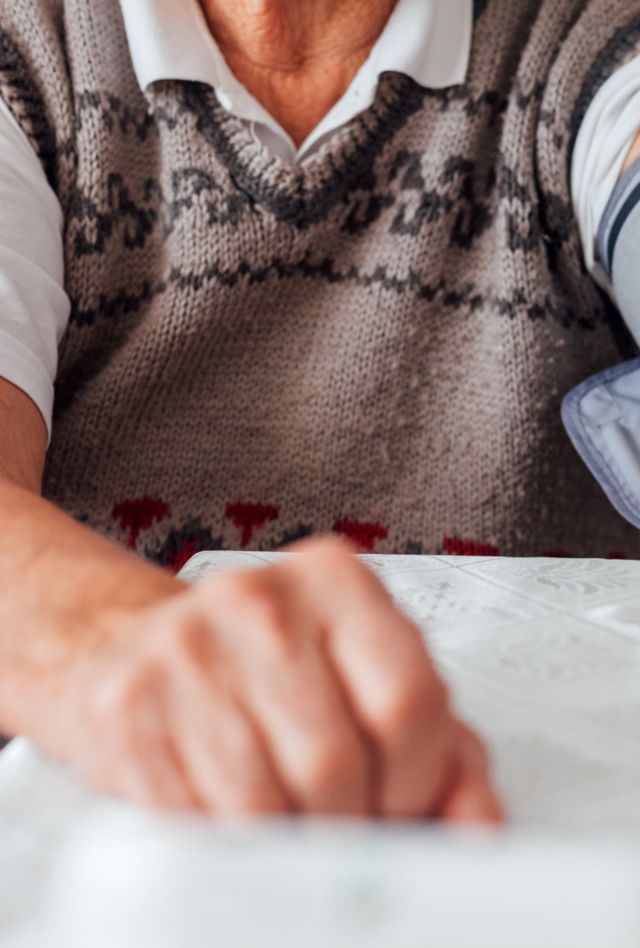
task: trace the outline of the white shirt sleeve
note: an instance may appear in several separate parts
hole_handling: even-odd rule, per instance
[[[43,416],[50,441],[54,395],[54,384],[58,363],[58,346],[68,324],[71,305],[64,289],[63,214],[59,201],[50,186],[38,157],[26,136],[5,104],[0,100],[0,375],[24,391],[34,402]]]
[[[572,161],[571,185],[573,202],[582,240],[586,265],[598,282],[613,296],[613,292],[597,254],[597,236],[604,212],[620,177],[625,160],[640,129],[640,55],[615,72],[597,93],[589,107],[577,136]]]

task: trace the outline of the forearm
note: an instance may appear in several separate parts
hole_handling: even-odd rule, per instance
[[[147,563],[73,520],[52,504],[32,492],[0,476],[0,732],[11,735],[23,732],[45,746],[52,746],[56,702],[65,687],[70,671],[85,653],[119,632],[119,617],[179,593],[185,586],[164,570]]]

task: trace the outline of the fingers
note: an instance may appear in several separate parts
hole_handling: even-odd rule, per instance
[[[245,813],[282,813],[291,809],[291,803],[272,765],[266,748],[255,728],[228,688],[224,687],[213,669],[199,664],[189,650],[189,632],[183,631],[181,646],[171,650],[172,676],[170,711],[171,728],[185,767],[206,809],[226,815]]]
[[[369,756],[365,743],[341,691],[338,680],[323,655],[314,610],[305,610],[303,601],[281,571],[270,570],[227,579],[217,587],[216,602],[226,617],[224,625],[224,647],[231,661],[243,702],[259,726],[272,758],[297,808],[304,811],[327,814],[365,814],[369,808]]]
[[[290,805],[246,716],[225,693],[208,667],[199,665],[193,647],[194,641],[203,642],[190,616],[154,629],[154,647],[134,664],[118,663],[106,672],[94,688],[89,708],[92,725],[86,733],[104,735],[99,747],[76,748],[83,773],[96,788],[121,796],[148,808],[206,810],[222,814],[285,812]]]
[[[203,809],[202,801],[193,789],[174,747],[167,734],[164,716],[154,702],[145,702],[136,714],[131,715],[129,753],[120,754],[120,765],[114,774],[117,791],[139,805],[151,808],[167,810]]]
[[[95,784],[150,807],[203,809],[224,814],[304,812],[350,815],[378,814],[395,818],[435,815],[447,820],[498,822],[503,815],[490,783],[486,758],[478,738],[452,716],[444,687],[431,662],[417,627],[397,609],[381,584],[338,540],[306,543],[307,556],[291,557],[275,567],[219,577],[145,613],[144,628],[108,657],[95,658],[95,681],[81,677],[88,710],[84,745],[76,755]]]
[[[505,821],[504,811],[487,775],[481,776],[468,774],[463,772],[451,789],[447,801],[441,810],[436,814],[441,821],[459,824],[477,824],[500,825]]]
[[[144,807],[178,810],[201,808],[201,803],[188,781],[166,729],[157,670],[147,667],[143,669],[119,668],[96,683],[86,712],[93,726],[81,733],[95,741],[76,748],[77,766],[96,789],[126,798]]]
[[[418,630],[396,607],[377,579],[358,561],[332,542],[317,547],[312,568],[301,559],[292,560],[284,567],[307,596],[309,603],[321,604],[324,622],[330,632],[325,636],[326,647],[337,675],[341,680],[351,706],[377,757],[377,811],[389,817],[409,817],[429,814],[440,798],[443,785],[450,779],[451,755],[450,716],[445,688],[434,670]]]
[[[445,794],[437,814],[439,818],[446,822],[501,825],[505,820],[505,814],[501,803],[490,781],[488,762],[486,754],[477,736],[465,725],[460,722],[456,722],[458,738],[456,745],[456,765],[453,779]]]
[[[272,569],[226,578],[223,588],[217,585],[215,601],[223,615],[237,618],[225,627],[224,648],[233,650],[242,691],[254,720],[259,721],[279,772],[299,808],[311,812],[376,813],[395,818],[436,815],[456,792],[448,813],[497,819],[501,810],[491,787],[480,743],[454,720],[448,705],[447,693],[430,660],[418,629],[398,610],[381,584],[339,541],[313,541],[305,544],[308,556],[291,558]]]

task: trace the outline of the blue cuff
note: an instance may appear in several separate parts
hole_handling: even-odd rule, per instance
[[[640,528],[640,357],[591,377],[572,390],[564,399],[562,407],[563,423],[576,449],[618,512],[633,525]]]

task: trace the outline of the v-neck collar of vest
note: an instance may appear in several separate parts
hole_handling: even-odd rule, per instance
[[[290,163],[273,154],[254,138],[246,124],[223,108],[211,87],[200,83],[170,81],[157,84],[147,95],[153,110],[166,95],[181,97],[181,107],[195,117],[197,130],[227,169],[237,187],[251,200],[280,219],[302,230],[319,221],[362,182],[364,186],[371,177],[374,162],[389,142],[422,107],[425,98],[432,94],[404,75],[389,73],[382,75],[374,103],[339,131],[319,150],[300,164]]]

